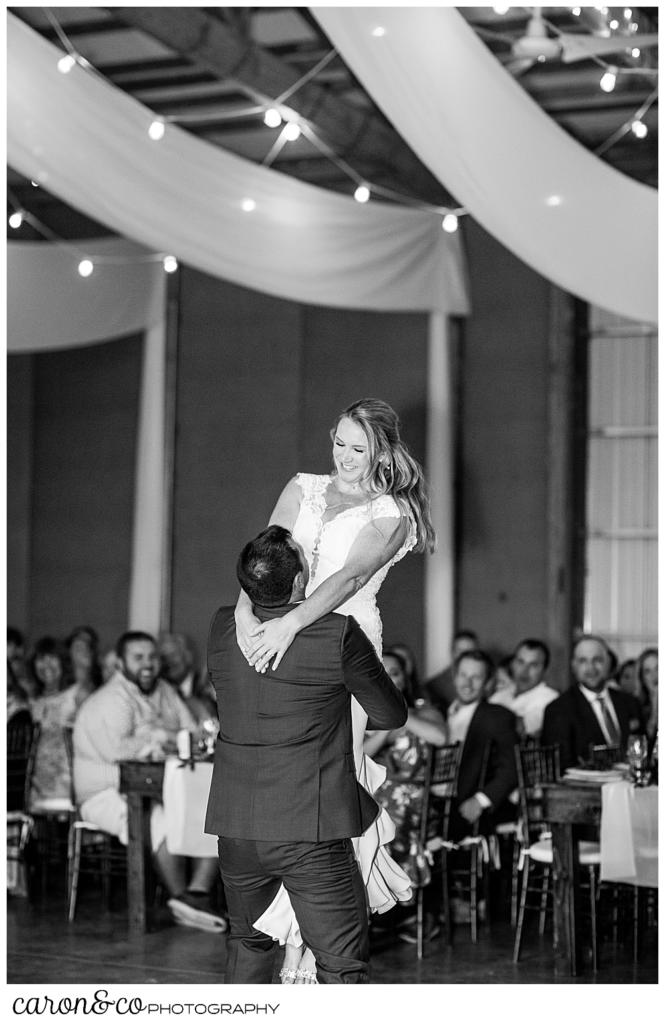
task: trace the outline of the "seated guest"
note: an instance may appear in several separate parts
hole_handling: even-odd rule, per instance
[[[202,673],[196,666],[194,652],[191,644],[183,634],[175,633],[161,633],[158,639],[158,652],[160,660],[160,676],[174,687],[189,709],[195,719],[198,723],[211,719],[217,720],[217,707],[214,691],[206,673]]]
[[[544,677],[550,661],[550,652],[546,642],[535,638],[526,638],[518,644],[511,659],[511,676],[514,681],[514,692],[509,697],[506,690],[502,699],[490,698],[490,703],[501,703],[515,714],[518,720],[518,730],[522,736],[537,740],[542,730],[543,718],[545,708],[558,697],[559,693],[547,684]]]
[[[619,667],[614,677],[608,678],[608,685],[613,688],[619,689],[635,697],[640,700],[640,687],[637,682],[636,665],[636,660],[631,658],[624,661]]]
[[[21,631],[11,626],[7,626],[7,663],[11,667],[15,681],[24,691],[28,698],[36,697],[39,689],[36,682],[28,673],[25,657],[25,639]]]
[[[11,724],[15,726],[21,724],[29,724],[32,719],[29,707],[29,702],[25,692],[18,682],[15,676],[10,662],[8,660],[7,665],[7,711],[6,715],[7,725]]]
[[[81,626],[75,628],[65,640],[65,645],[68,652],[73,677],[76,688],[76,710],[85,698],[102,684],[102,678],[101,667],[99,663],[99,643],[96,631],[90,626]]]
[[[636,671],[637,680],[646,695],[646,707],[644,717],[646,732],[650,740],[654,738],[658,728],[658,650],[655,646],[644,650],[640,655],[637,662]]]
[[[401,655],[393,648],[386,648],[383,657],[384,667],[396,686],[404,696],[408,709],[407,723],[399,729],[367,732],[363,748],[367,755],[386,768],[386,779],[373,796],[386,809],[395,825],[396,835],[390,846],[391,855],[405,869],[409,852],[409,834],[419,828],[424,782],[424,769],[429,745],[441,746],[446,743],[447,733],[443,715],[419,696],[407,674],[407,667]]]
[[[127,844],[127,798],[119,792],[119,759],[161,759],[176,750],[176,736],[180,729],[197,730],[194,719],[171,685],[158,678],[159,662],[155,640],[147,633],[133,631],[120,636],[116,649],[118,668],[114,676],[83,703],[77,715],[73,734],[75,788],[82,816]],[[176,922],[205,930],[222,931],[226,926],[224,918],[213,910],[210,894],[218,874],[217,858],[183,858],[169,853],[166,846],[163,806],[155,802],[151,816],[151,843],[156,866],[170,895],[168,904]],[[188,866],[192,873],[187,881]]]
[[[458,656],[464,651],[477,649],[479,645],[478,637],[474,631],[467,629],[460,629],[454,634],[450,650],[451,663],[439,673],[425,681],[424,688],[433,704],[444,712],[455,698],[453,678],[454,670],[454,664]]]
[[[508,709],[488,703],[484,697],[484,691],[493,669],[491,659],[481,649],[460,653],[454,664],[454,680],[455,699],[448,710],[447,718],[449,741],[463,743],[458,779],[457,796],[451,815],[450,837],[455,840],[472,833],[477,822],[481,833],[489,832],[496,823],[515,817],[515,808],[508,798],[517,785],[514,748],[518,741],[515,716]]]
[[[41,725],[33,772],[29,807],[31,811],[66,809],[70,803],[71,784],[69,764],[63,736],[63,728],[71,724],[75,715],[77,690],[73,684],[69,662],[66,653],[59,643],[52,637],[43,637],[36,644],[29,663],[29,672],[34,681],[38,695],[30,701],[30,709],[33,720]]]
[[[544,745],[560,744],[560,770],[588,763],[592,745],[624,747],[629,733],[642,730],[642,712],[636,698],[612,688],[607,685],[611,662],[608,647],[602,637],[586,633],[575,642],[572,652],[571,665],[574,682],[563,694],[545,708],[541,740]]]
[[[488,682],[485,691],[485,696],[489,703],[510,707],[512,701],[515,695],[516,687],[515,681],[512,676],[512,655],[508,655],[500,660]]]

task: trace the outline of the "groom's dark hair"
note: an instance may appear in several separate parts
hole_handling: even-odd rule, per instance
[[[252,603],[268,607],[280,606],[289,602],[295,578],[302,568],[299,552],[293,544],[291,533],[281,526],[273,525],[265,529],[256,537],[245,545],[239,556],[236,568],[237,579]]]

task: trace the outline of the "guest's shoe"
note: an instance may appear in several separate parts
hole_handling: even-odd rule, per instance
[[[424,941],[430,941],[437,937],[440,933],[441,929],[439,923],[428,917],[425,922],[423,932],[423,937]],[[398,932],[398,938],[402,941],[411,944],[417,944],[417,926],[414,922]]]
[[[228,927],[226,919],[212,908],[209,894],[186,891],[166,901],[176,923],[185,926],[211,932],[220,933],[226,932]]]

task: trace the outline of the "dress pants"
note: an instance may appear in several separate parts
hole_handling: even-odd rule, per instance
[[[226,898],[230,926],[225,981],[229,983],[271,983],[275,941],[252,925],[269,906],[282,883],[287,891],[305,943],[313,952],[317,966],[317,979],[320,984],[355,984],[368,982],[369,951],[368,920],[365,891],[350,839],[342,839],[320,842],[288,842],[245,840],[220,837],[218,845],[220,867]]]

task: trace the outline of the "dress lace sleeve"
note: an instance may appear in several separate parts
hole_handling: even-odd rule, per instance
[[[385,494],[376,498],[372,503],[372,518],[400,518],[404,514],[392,496]],[[415,524],[411,515],[408,515],[408,525],[407,536],[403,544],[394,557],[391,564],[397,562],[415,546],[417,539]]]

